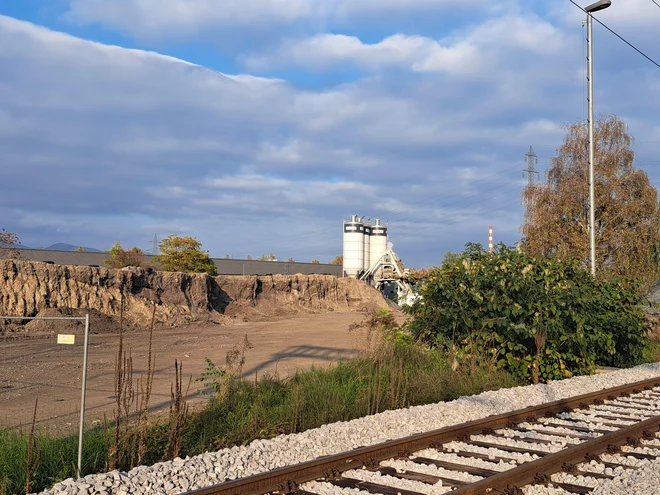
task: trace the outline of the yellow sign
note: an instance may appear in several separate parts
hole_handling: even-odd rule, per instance
[[[75,343],[75,335],[69,334],[58,334],[57,341],[58,344],[67,344],[71,345]]]

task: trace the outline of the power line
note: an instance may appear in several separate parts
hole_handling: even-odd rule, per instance
[[[660,4],[655,0],[651,0],[654,4],[660,8]]]
[[[593,19],[613,34],[636,51],[648,60],[659,68],[660,68],[660,64],[647,55],[609,27],[597,18],[592,16]],[[590,15],[573,0],[568,0],[575,6],[588,15]],[[653,0],[655,4],[655,0]]]

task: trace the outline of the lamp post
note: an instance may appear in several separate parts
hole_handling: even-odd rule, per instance
[[[589,222],[590,246],[591,270],[592,276],[596,276],[596,259],[595,236],[595,204],[594,181],[594,135],[593,122],[594,118],[593,111],[593,52],[592,35],[593,13],[608,8],[611,4],[611,0],[600,0],[584,8],[587,16],[588,76],[588,130],[589,152],[589,211],[590,215]]]

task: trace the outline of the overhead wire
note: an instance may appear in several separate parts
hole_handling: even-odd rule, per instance
[[[597,18],[592,15],[592,18],[602,26],[617,37],[622,41],[632,48],[660,69],[660,64],[653,59],[624,38]],[[581,7],[573,0],[568,0],[575,6],[588,15],[590,15],[586,10]]]
[[[604,23],[598,19],[592,16],[592,18],[622,41],[632,48],[648,60],[655,65],[660,68],[660,64],[653,59],[635,46]],[[472,202],[472,205],[485,202],[493,197],[489,198],[485,198],[480,201]],[[576,3],[572,0],[568,0],[581,10],[586,13],[586,11]],[[655,0],[653,0],[656,5],[660,6]]]

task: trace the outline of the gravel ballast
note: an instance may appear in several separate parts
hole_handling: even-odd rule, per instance
[[[255,440],[247,446],[238,446],[189,458],[158,463],[152,466],[140,466],[126,473],[118,471],[89,475],[79,480],[67,479],[40,493],[81,495],[86,494],[175,494],[309,460],[440,428],[570,397],[660,376],[660,362],[593,376],[577,377],[547,384],[532,385],[488,392],[451,401],[386,412],[345,422],[334,423],[300,433],[280,436],[267,440]],[[634,493],[660,493],[660,463],[645,461],[641,470],[623,472],[612,480],[600,482],[596,493],[611,495],[630,492],[631,487],[648,487],[651,491],[635,488]],[[530,493],[561,493],[544,487],[535,487]],[[357,493],[358,490],[332,487],[332,493]]]

